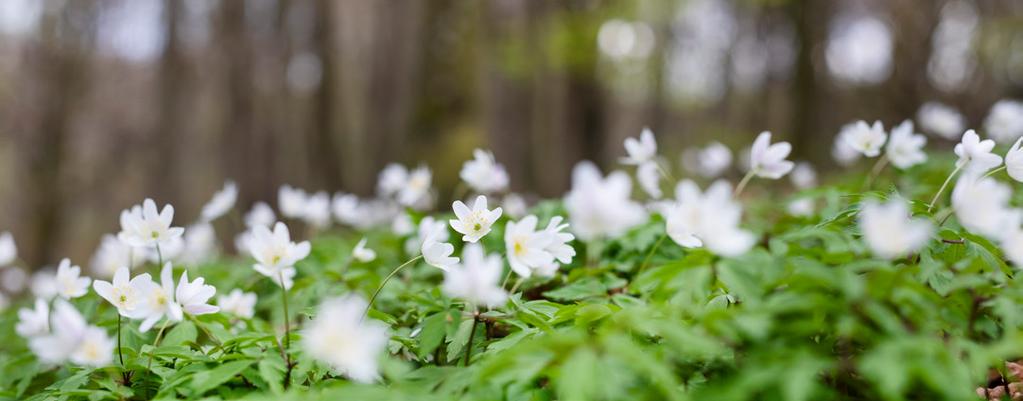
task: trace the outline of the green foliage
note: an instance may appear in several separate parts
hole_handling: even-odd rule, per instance
[[[123,368],[117,356],[111,368],[41,367],[14,331],[16,307],[0,315],[0,399],[58,399],[109,400],[135,399],[360,400],[841,400],[884,399],[959,400],[975,398],[974,389],[986,385],[989,370],[1023,354],[1022,288],[996,246],[947,220],[925,250],[891,262],[871,257],[855,224],[859,201],[869,197],[889,197],[895,185],[883,177],[874,186],[884,191],[860,193],[863,176],[795,195],[815,199],[819,212],[813,217],[790,217],[782,211],[780,194],[749,195],[744,225],[757,231],[762,241],[754,250],[739,258],[719,258],[702,249],[684,250],[664,238],[664,222],[658,217],[621,237],[590,244],[577,243],[578,258],[552,279],[531,278],[500,308],[482,311],[476,326],[460,301],[447,298],[439,291],[440,271],[421,263],[411,266],[384,287],[369,316],[391,325],[393,337],[382,363],[380,383],[369,385],[353,384],[301,351],[301,330],[323,297],[355,292],[368,297],[392,269],[411,256],[402,253],[403,239],[383,231],[366,233],[380,258],[367,264],[352,261],[349,251],[363,233],[338,232],[315,237],[312,255],[302,263],[290,300],[295,328],[287,357],[281,349],[282,319],[279,288],[252,271],[245,260],[228,260],[193,268],[223,293],[237,287],[260,294],[256,317],[247,320],[216,314],[170,326],[159,346],[152,347],[157,330],[139,334],[136,321],[122,327]],[[900,194],[928,198],[948,171],[928,164],[898,176]],[[113,308],[91,295],[75,301],[88,318],[113,333],[117,323]],[[543,222],[552,215],[565,213],[557,202],[547,202],[534,209]],[[503,221],[484,242],[490,252],[501,252]],[[939,220],[949,213],[940,206],[932,215],[922,202],[914,202],[914,213]]]

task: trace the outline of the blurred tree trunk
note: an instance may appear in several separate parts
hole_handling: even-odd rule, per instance
[[[40,39],[27,49],[26,63],[32,66],[33,82],[38,83],[38,118],[32,131],[18,135],[17,154],[23,171],[16,176],[23,179],[22,215],[27,216],[24,239],[19,242],[22,256],[30,267],[56,262],[66,217],[64,199],[73,195],[66,193],[65,165],[67,146],[76,110],[88,86],[89,77],[88,58],[93,42],[96,14],[93,1],[77,1],[69,3],[57,13],[45,12],[40,25]],[[72,25],[74,32],[62,32]]]
[[[335,3],[330,0],[316,0],[314,38],[315,48],[321,64],[321,80],[315,95],[315,102],[311,127],[308,133],[308,157],[311,182],[320,188],[335,189],[341,187],[341,162],[338,156],[338,146],[336,138],[343,135],[338,131],[339,126],[337,118],[341,110],[337,105],[338,93],[341,89],[337,77],[337,51],[334,44],[335,32],[333,24]]]
[[[225,86],[221,127],[219,132],[222,163],[222,172],[226,177],[236,180],[239,185],[239,195],[243,202],[257,197],[254,192],[262,178],[254,166],[267,161],[260,159],[260,155],[252,153],[255,102],[256,98],[253,88],[253,60],[250,40],[246,24],[245,2],[239,1],[220,1],[218,40],[220,55],[224,68],[221,72]]]
[[[153,154],[148,157],[150,176],[147,193],[162,202],[178,202],[180,198],[180,177],[174,173],[181,169],[178,165],[180,144],[183,133],[183,101],[188,85],[186,66],[179,37],[180,20],[183,10],[182,0],[164,0],[165,47],[158,68],[158,103],[156,125],[152,132],[152,145],[150,149]]]
[[[823,131],[822,122],[827,120],[821,115],[827,112],[823,106],[828,103],[826,89],[818,79],[816,65],[824,65],[821,55],[822,45],[826,42],[828,23],[822,23],[830,20],[829,2],[822,0],[806,0],[791,3],[787,5],[790,17],[795,27],[797,50],[794,75],[791,79],[791,92],[793,106],[791,112],[793,134],[791,141],[794,152],[792,159],[809,160],[817,164],[830,160],[830,152],[831,134]]]

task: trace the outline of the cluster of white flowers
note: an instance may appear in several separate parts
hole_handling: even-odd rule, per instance
[[[489,194],[506,191],[509,185],[509,178],[504,166],[496,162],[493,154],[488,151],[480,149],[475,149],[473,153],[474,159],[465,162],[460,172],[460,178],[473,190],[480,194]]]
[[[620,236],[630,229],[646,221],[648,215],[642,205],[630,199],[632,188],[630,179],[624,172],[618,171],[612,172],[605,178],[594,164],[584,161],[576,165],[572,173],[572,187],[564,201],[574,233],[581,239],[587,241],[602,238]]]
[[[560,266],[571,262],[575,255],[575,249],[568,244],[576,238],[571,233],[563,232],[570,226],[562,223],[563,219],[559,216],[553,217],[545,228],[537,230],[538,218],[532,214],[516,222],[508,221],[505,230],[505,246],[510,268],[521,277],[527,278],[534,274],[544,277],[549,277],[554,275]]]
[[[718,142],[712,142],[702,148],[692,148],[686,149],[683,153],[683,167],[691,173],[696,174],[704,178],[712,179],[721,176],[731,165],[733,157],[731,150],[726,146]]]
[[[898,169],[905,169],[926,161],[926,154],[923,149],[926,144],[926,136],[914,133],[913,121],[907,120],[892,129],[890,137],[885,130],[883,124],[879,121],[869,124],[861,120],[843,127],[836,139],[833,155],[840,164],[846,165],[856,161],[862,156],[869,158],[878,157],[884,151],[884,162],[889,162]]]
[[[18,314],[19,322],[16,327],[16,332],[27,340],[30,348],[38,357],[41,362],[53,365],[69,362],[79,365],[101,367],[109,365],[113,358],[114,342],[103,329],[88,324],[81,314],[69,303],[61,299],[55,300],[52,315],[45,300],[37,299],[34,309],[21,309]]]

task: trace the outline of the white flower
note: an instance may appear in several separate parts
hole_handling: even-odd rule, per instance
[[[460,178],[464,181],[475,191],[482,194],[487,194],[504,191],[508,188],[509,180],[508,175],[503,165],[496,162],[492,153],[481,149],[475,149],[473,153],[474,159],[465,162],[460,172]]]
[[[244,319],[248,319],[254,317],[254,309],[257,299],[257,295],[253,293],[248,293],[244,292],[240,289],[234,289],[226,296],[218,296],[217,303],[222,311]]]
[[[505,243],[507,256],[511,269],[520,276],[526,278],[530,277],[535,270],[547,267],[553,263],[556,258],[547,249],[555,239],[549,231],[536,231],[538,220],[536,216],[530,215],[517,222],[508,221],[505,228]]]
[[[57,295],[65,299],[73,299],[84,295],[88,292],[88,288],[91,281],[90,277],[80,277],[81,270],[80,267],[71,265],[70,260],[65,258],[59,263],[55,280],[57,287]]]
[[[272,208],[264,202],[257,202],[252,207],[249,212],[245,214],[244,220],[246,227],[262,226],[267,227],[273,225],[276,220],[275,214]]]
[[[1007,232],[1002,239],[1000,244],[1003,252],[1008,259],[1018,268],[1023,267],[1023,231],[1019,227],[1015,227]]]
[[[305,214],[308,195],[304,190],[292,187],[289,185],[282,185],[278,192],[278,205],[282,216],[289,218],[298,219],[304,218]]]
[[[460,298],[476,306],[497,307],[504,303],[507,298],[507,293],[500,287],[499,283],[503,266],[501,256],[494,254],[486,255],[482,246],[478,244],[468,244],[463,251],[463,263],[455,266],[445,272],[442,287],[443,292],[452,298]]]
[[[1008,143],[1023,136],[1023,102],[1008,100],[1000,100],[994,104],[984,122],[985,129],[989,137],[1000,143]]]
[[[115,348],[115,341],[102,329],[95,326],[89,326],[84,331],[76,348],[69,356],[70,361],[75,364],[96,367],[104,367],[110,365],[112,361]]]
[[[377,187],[378,195],[382,197],[389,197],[396,194],[404,188],[408,179],[408,171],[404,166],[394,163],[389,164],[380,172]]]
[[[917,164],[923,163],[927,158],[926,153],[922,150],[926,144],[926,137],[922,135],[913,133],[914,127],[911,120],[906,120],[892,129],[890,138],[886,147],[886,156],[895,167],[901,169],[905,169]]]
[[[95,277],[109,278],[113,277],[118,268],[123,267],[133,268],[139,266],[145,259],[143,250],[133,250],[132,247],[117,239],[115,235],[106,234],[102,238],[100,244],[90,260],[90,270]]]
[[[918,112],[918,121],[922,129],[947,139],[955,139],[965,128],[965,120],[959,112],[952,108],[937,102],[928,102],[921,106]]]
[[[419,206],[429,202],[430,193],[432,181],[432,174],[428,167],[421,166],[410,172],[408,178],[397,194],[397,200],[401,205],[412,207]]]
[[[722,180],[716,181],[703,194],[695,183],[689,180],[684,180],[676,187],[676,197],[677,205],[669,210],[666,219],[666,231],[670,238],[681,246],[689,248],[705,246],[713,252],[723,256],[737,256],[746,252],[753,246],[755,239],[752,233],[739,228],[742,211],[741,205],[734,201],[731,196],[732,190],[730,184]]]
[[[253,235],[250,241],[249,251],[257,263],[253,266],[256,271],[270,278],[285,289],[290,289],[290,278],[295,275],[294,264],[308,256],[311,248],[308,241],[297,243],[291,241],[287,226],[282,222],[277,222],[272,232],[268,228],[260,226],[253,228]],[[281,283],[281,275],[285,277]]]
[[[925,219],[912,219],[906,201],[896,198],[882,204],[872,199],[864,202],[859,215],[859,224],[865,241],[875,255],[885,259],[894,259],[918,250],[928,241],[933,230],[931,222]]]
[[[41,362],[48,364],[58,364],[67,361],[76,350],[88,327],[85,320],[75,308],[66,301],[59,299],[55,301],[53,313],[50,320],[50,329],[47,333],[29,338],[29,347],[38,357]]]
[[[867,157],[875,157],[879,155],[887,137],[882,124],[880,121],[875,121],[873,125],[869,125],[863,120],[854,123],[854,128],[850,130],[843,138],[848,144],[848,146]]]
[[[631,165],[639,165],[653,160],[656,155],[657,149],[656,141],[652,131],[648,128],[644,128],[641,133],[639,139],[630,137],[625,139],[624,146],[627,152],[628,156],[621,159],[621,163]]]
[[[183,311],[180,304],[174,300],[175,293],[171,262],[165,263],[161,271],[161,283],[157,284],[151,281],[147,284],[140,285],[138,290],[142,295],[143,301],[139,306],[141,309],[138,314],[145,317],[139,328],[139,332],[146,332],[165,316],[167,317],[169,321],[177,322],[183,320]]]
[[[405,249],[406,253],[411,254],[421,252],[421,248],[428,235],[435,232],[439,235],[436,239],[437,242],[446,242],[449,238],[449,233],[444,222],[436,220],[431,216],[426,216],[421,219],[419,223],[416,237],[408,239],[405,244]],[[410,219],[409,224],[412,224]]]
[[[175,294],[175,300],[182,308],[184,312],[193,315],[199,315],[219,312],[219,307],[208,304],[209,300],[216,294],[216,289],[213,285],[204,284],[204,278],[200,277],[190,282],[188,279],[188,271],[186,270],[181,274]]]
[[[116,307],[120,315],[133,319],[143,318],[144,311],[140,306],[143,300],[143,292],[151,290],[153,283],[149,273],[139,275],[129,280],[130,273],[128,267],[121,267],[115,272],[112,283],[97,279],[92,285],[96,293]]]
[[[329,226],[332,220],[330,195],[325,192],[321,191],[307,197],[306,200],[304,214],[300,217],[308,224],[319,229]]]
[[[750,152],[750,170],[756,175],[763,178],[776,179],[780,178],[791,171],[794,166],[793,162],[786,160],[791,151],[791,145],[787,142],[779,142],[771,145],[771,133],[765,130],[757,137],[752,146]]]
[[[24,290],[28,280],[28,275],[24,269],[16,267],[12,267],[4,269],[0,269],[0,289],[14,294],[19,293]]]
[[[391,229],[393,233],[399,236],[406,236],[411,234],[416,231],[416,226],[408,214],[403,212],[394,217],[391,223]],[[415,247],[412,247],[413,251],[408,253],[414,252]]]
[[[442,270],[448,270],[458,263],[460,259],[451,256],[454,251],[453,245],[443,242],[447,236],[447,232],[446,227],[442,224],[439,226],[433,226],[431,230],[425,237],[420,249],[424,259],[427,263]]]
[[[232,181],[227,181],[222,189],[214,194],[210,201],[204,205],[201,211],[201,216],[200,220],[204,222],[211,222],[228,213],[234,206],[236,202],[238,193],[237,185]]]
[[[814,215],[815,204],[812,198],[800,198],[788,203],[787,208],[788,213],[793,216],[804,217],[808,217]]]
[[[861,158],[862,154],[850,145],[849,137],[853,135],[853,131],[857,130],[855,123],[850,123],[843,126],[836,137],[831,153],[836,162],[841,166],[850,166]]]
[[[366,238],[362,238],[355,247],[352,252],[353,257],[357,260],[364,263],[369,262],[375,260],[377,255],[375,251],[371,249],[366,247],[367,242]]]
[[[33,273],[30,285],[30,290],[33,295],[38,298],[51,299],[58,295],[58,287],[56,279],[56,273],[50,268],[42,270]]]
[[[629,199],[632,191],[630,178],[622,171],[614,171],[604,178],[598,168],[590,162],[584,161],[576,165],[572,173],[572,190],[566,195],[565,204],[573,229],[580,239],[587,241],[602,237],[618,237],[628,230],[644,222],[648,218],[645,209],[639,204]]]
[[[570,233],[563,231],[569,227],[569,224],[561,224],[563,220],[563,216],[553,216],[544,231],[550,238],[550,242],[544,247],[545,251],[549,252],[555,259],[564,264],[570,263],[576,254],[575,248],[568,244],[576,238]]]
[[[981,172],[969,171],[958,180],[952,194],[952,205],[960,225],[971,231],[993,239],[997,239],[1010,230],[1019,225],[1020,212],[1010,207],[1009,203],[1012,193],[1012,188],[989,177],[980,177]]]
[[[137,205],[128,210],[122,211],[120,218],[122,231],[117,235],[120,240],[133,247],[145,247],[158,246],[181,236],[185,230],[180,227],[171,227],[174,214],[174,207],[168,203],[159,213],[154,200],[146,198],[141,206]]]
[[[798,162],[795,166],[790,176],[790,178],[794,186],[799,189],[806,189],[814,187],[817,185],[817,174],[812,165],[808,162]]]
[[[341,223],[357,227],[357,223],[362,219],[362,212],[360,209],[360,202],[358,197],[354,194],[336,193],[333,198],[331,207],[335,218]]]
[[[659,183],[661,176],[657,164],[653,160],[639,165],[636,172],[637,178],[641,188],[653,199],[658,199],[663,195]]]
[[[19,321],[15,327],[17,334],[27,339],[43,335],[49,333],[49,307],[46,300],[40,298],[36,298],[33,309],[25,308],[21,308],[18,312]]]
[[[1021,149],[1021,143],[1023,143],[1023,138],[1020,138],[1015,142],[1007,153],[1004,161],[1008,175],[1013,179],[1019,182],[1023,182],[1023,149]]]
[[[520,218],[528,213],[528,205],[523,197],[516,193],[510,193],[505,195],[502,201],[501,205],[504,211],[504,214],[511,218]]]
[[[492,210],[488,210],[488,204],[486,196],[480,195],[476,199],[471,210],[461,201],[454,201],[452,207],[457,219],[449,219],[449,223],[456,232],[463,234],[462,240],[468,242],[474,243],[490,232],[494,223],[502,215],[502,208],[498,207]]]
[[[11,233],[9,232],[3,232],[0,236],[0,267],[5,267],[11,265],[17,258],[17,249],[15,241]]]
[[[211,224],[200,222],[188,227],[183,238],[181,250],[174,259],[183,263],[194,265],[204,263],[212,259],[217,252],[217,240],[214,228]]]
[[[683,158],[683,165],[689,171],[705,178],[716,178],[726,171],[732,162],[732,152],[727,146],[715,141],[702,148],[691,148],[684,151]]]
[[[991,152],[995,145],[994,140],[980,140],[978,135],[973,130],[969,130],[964,133],[961,142],[954,147],[954,152],[959,158],[955,166],[979,172],[985,172],[1000,165],[1002,161],[1001,157]]]
[[[317,315],[303,332],[302,341],[307,354],[318,360],[325,362],[340,373],[354,381],[366,383],[373,382],[378,378],[378,359],[384,351],[390,338],[387,327],[380,322],[362,318],[368,305],[361,297],[352,295],[341,298],[325,299],[318,309]]]

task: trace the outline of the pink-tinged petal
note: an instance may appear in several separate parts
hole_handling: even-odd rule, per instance
[[[218,312],[221,309],[217,306],[215,306],[204,304],[198,305],[190,305],[185,307],[186,312],[191,315],[200,315],[214,313]]]

